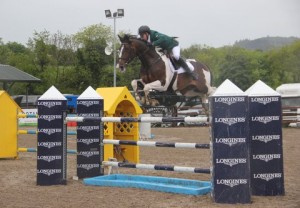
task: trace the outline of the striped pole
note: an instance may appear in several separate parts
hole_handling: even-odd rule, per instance
[[[104,139],[103,142],[105,144],[124,145],[140,146],[157,147],[164,147],[181,148],[204,149],[208,149],[210,148],[210,144],[189,143],[170,143],[160,142],[142,141],[136,141],[122,140],[118,140]]]
[[[18,134],[37,134],[37,130],[18,130]],[[67,131],[67,135],[77,135],[77,132],[75,131]]]
[[[37,152],[37,149],[35,148],[18,148],[18,152]]]
[[[35,130],[18,130],[18,134],[37,134],[37,131]]]
[[[210,174],[212,170],[208,169],[199,168],[191,167],[174,166],[168,165],[163,165],[145,164],[138,164],[130,163],[118,162],[108,161],[104,161],[103,160],[102,165],[107,166],[117,167],[130,168],[140,169],[155,170],[160,170],[169,171],[180,172],[197,173],[201,173]]]
[[[18,152],[37,152],[37,149],[35,148],[18,148]],[[77,151],[75,150],[70,150],[72,149],[66,151],[68,152],[66,153],[71,154],[77,154]]]
[[[20,118],[38,118],[38,114],[18,114],[17,117]],[[66,116],[71,117],[75,117],[78,115],[76,114],[69,114]]]
[[[20,118],[36,118],[39,116],[36,114],[18,114],[17,117]]]
[[[208,122],[208,117],[138,117],[140,118],[132,117],[66,117],[66,121],[81,122],[91,121],[108,122],[136,122],[155,123],[175,122],[195,123],[199,123]]]

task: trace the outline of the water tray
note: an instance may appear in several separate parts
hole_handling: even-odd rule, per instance
[[[174,178],[159,177],[151,176],[132,175],[116,174],[112,174],[114,175],[99,176],[91,178],[87,178],[83,180],[85,185],[104,186],[118,187],[129,188],[138,188],[157,191],[181,194],[192,195],[203,195],[209,193],[211,190],[211,182]]]

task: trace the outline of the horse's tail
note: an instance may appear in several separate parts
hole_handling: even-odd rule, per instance
[[[213,83],[213,77],[214,79],[213,74],[211,68],[207,65],[206,65],[209,71],[210,75],[210,83],[211,87]]]
[[[204,69],[209,77],[208,78],[206,81],[208,82],[207,84],[208,90],[207,94],[209,95],[213,93],[214,92],[216,88],[211,86],[213,86],[213,79],[214,81],[213,77],[214,79],[213,74],[211,68],[207,65],[201,62],[197,62],[200,63],[202,66],[202,70],[204,67]],[[206,74],[205,77],[207,77]]]
[[[208,95],[211,95],[216,89],[216,87],[213,87],[214,76],[213,75],[211,68],[207,65],[205,65],[207,68],[209,72],[210,76],[210,81],[209,79],[210,83],[209,84],[210,88],[209,86],[210,89],[208,89]]]
[[[187,59],[187,61],[194,62],[199,64],[202,65],[200,68],[203,68],[208,71],[209,75],[210,75],[209,80],[206,80],[210,82],[209,84],[211,87],[213,80],[213,74],[211,68],[207,65],[201,62],[194,59]]]

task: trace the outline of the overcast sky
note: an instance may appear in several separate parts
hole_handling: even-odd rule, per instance
[[[29,38],[33,36],[34,31],[40,32],[46,30],[53,33],[60,31],[64,34],[72,35],[78,32],[83,28],[95,24],[101,23],[105,25],[113,27],[113,20],[105,17],[104,10],[109,9],[113,12],[122,7],[125,11],[125,17],[116,20],[116,26],[117,32],[121,30],[136,34],[137,30],[140,25],[148,25],[150,28],[169,35],[179,37],[180,44],[184,48],[190,47],[193,44],[203,44],[214,47],[233,44],[235,41],[243,39],[254,39],[267,36],[279,36],[288,37],[293,36],[300,37],[300,0],[152,0],[148,1],[140,0],[0,0],[0,37],[4,43],[12,40],[26,45]]]

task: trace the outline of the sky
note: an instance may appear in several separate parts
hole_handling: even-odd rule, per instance
[[[252,40],[258,38],[269,36],[291,37],[289,36],[300,37],[300,0],[153,0],[149,1],[139,0],[0,0],[0,37],[4,43],[10,42],[14,41],[26,45],[29,38],[33,37],[34,31],[41,32],[46,30],[53,34],[60,31],[64,34],[70,35],[75,34],[84,28],[92,25],[101,23],[112,28],[114,27],[114,20],[106,18],[103,10],[110,9],[113,13],[119,9],[124,9],[125,17],[116,19],[116,32],[123,31],[133,34],[137,34],[138,27],[142,25],[147,25],[152,29],[171,36],[179,37],[179,41],[182,48],[187,48],[195,44],[206,45],[212,47],[220,47],[226,45],[232,45],[236,41],[246,39]]]

